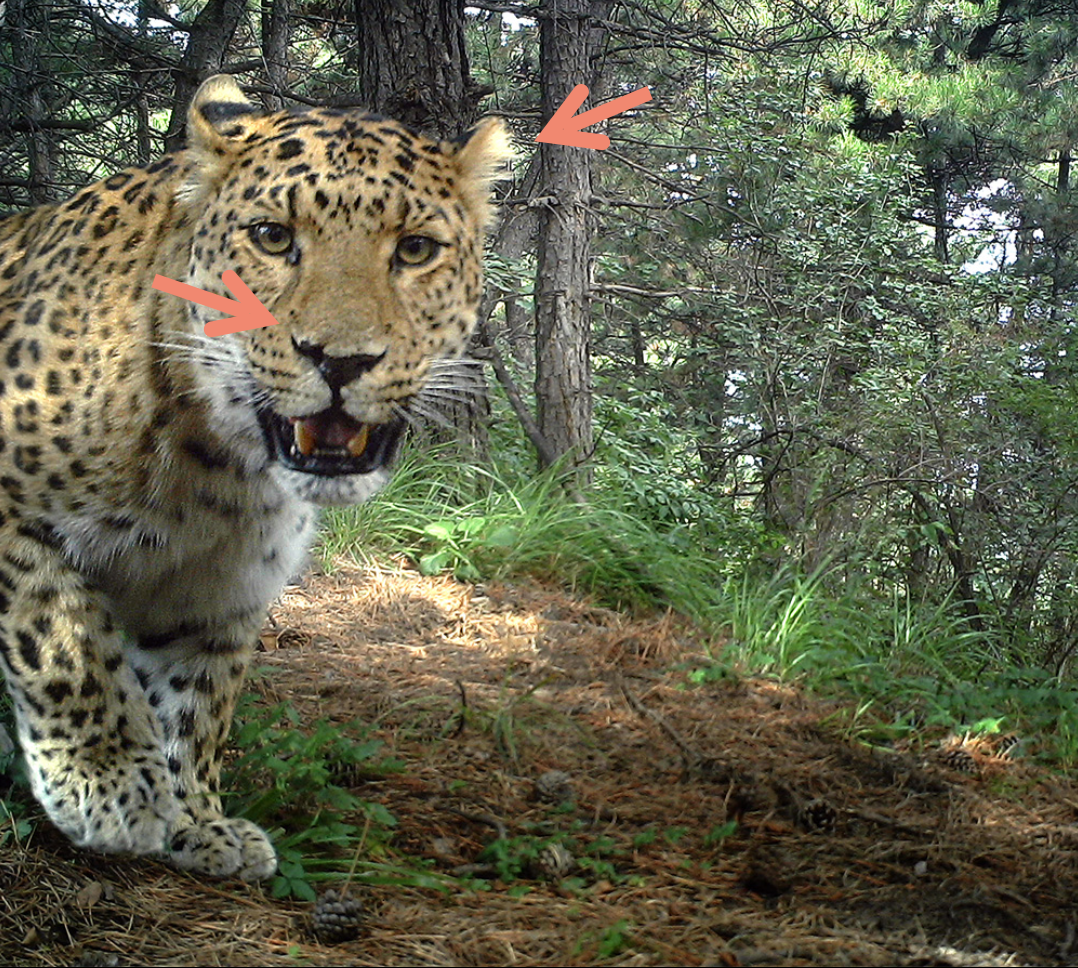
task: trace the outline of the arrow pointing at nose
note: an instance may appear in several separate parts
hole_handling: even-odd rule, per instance
[[[207,307],[228,313],[229,317],[205,323],[204,331],[207,336],[219,336],[274,325],[278,322],[269,311],[233,270],[227,270],[222,273],[221,279],[236,299],[231,299],[161,275],[155,275],[152,287],[158,290]]]
[[[542,142],[604,150],[610,146],[610,138],[602,134],[585,132],[580,129],[613,117],[650,100],[651,96],[649,88],[645,86],[633,92],[603,103],[579,115],[573,115],[588,96],[590,88],[580,83],[570,93],[541,131],[535,140]]]

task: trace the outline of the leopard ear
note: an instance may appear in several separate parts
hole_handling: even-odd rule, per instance
[[[187,115],[188,152],[194,159],[186,178],[177,191],[177,199],[182,205],[195,206],[221,184],[237,152],[263,112],[246,98],[232,77],[227,75],[216,75],[203,82],[194,95]]]
[[[252,122],[264,113],[248,100],[230,75],[215,75],[204,81],[195,93],[188,111],[187,129],[190,148],[209,154],[221,155],[232,152],[249,129]]]
[[[483,120],[454,145],[456,164],[461,177],[461,188],[467,199],[474,207],[484,226],[489,226],[493,219],[493,210],[490,204],[490,195],[494,183],[506,175],[506,166],[515,156],[509,132],[504,122],[498,118],[490,117]]]

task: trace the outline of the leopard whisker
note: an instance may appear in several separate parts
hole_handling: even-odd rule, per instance
[[[424,421],[428,421],[444,428],[453,428],[453,423],[447,416],[436,409],[417,400],[413,400],[410,408],[412,412],[406,417],[413,426],[422,426],[421,422],[414,420],[417,416]]]

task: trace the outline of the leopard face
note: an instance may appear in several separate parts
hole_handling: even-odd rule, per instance
[[[256,417],[263,444],[278,477],[303,498],[320,504],[351,503],[366,497],[385,482],[413,401],[439,361],[458,358],[470,337],[482,288],[481,257],[483,234],[491,215],[486,190],[495,165],[505,156],[504,134],[496,122],[481,127],[460,147],[428,141],[394,122],[317,109],[300,115],[258,116],[227,80],[212,85],[192,112],[192,134],[200,161],[180,189],[181,204],[194,214],[193,237],[185,282],[222,293],[221,272],[232,267],[279,321],[277,325],[214,338],[196,375],[222,426],[239,423],[234,432],[250,437],[250,416]],[[191,304],[189,338],[218,313]]]

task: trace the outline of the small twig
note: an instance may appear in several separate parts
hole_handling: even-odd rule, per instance
[[[662,715],[648,708],[630,690],[619,671],[616,675],[615,681],[629,706],[641,717],[653,721],[679,749],[687,767],[699,766],[706,758],[693,749],[667,721]]]
[[[461,679],[457,679],[456,683],[460,696],[460,711],[454,715],[458,716],[458,721],[455,731],[450,735],[455,738],[459,736],[463,733],[466,722],[466,715],[468,708],[468,700],[465,685]]]
[[[878,825],[884,826],[913,835],[924,836],[935,829],[924,825],[910,824],[867,809],[855,807],[843,807],[840,812]]]
[[[508,829],[505,823],[495,816],[489,813],[481,812],[474,813],[455,808],[449,808],[451,812],[467,820],[488,825],[494,828],[497,833],[497,839],[502,840],[508,839]]]

